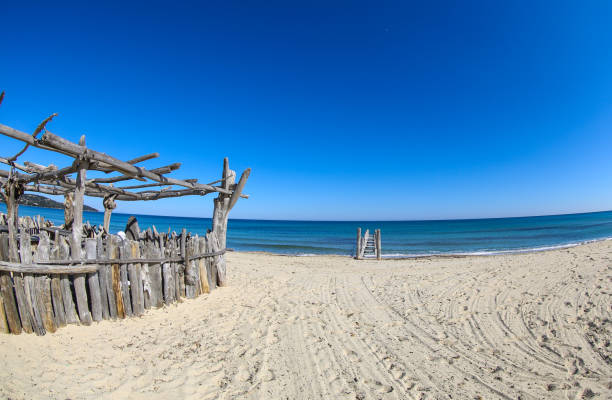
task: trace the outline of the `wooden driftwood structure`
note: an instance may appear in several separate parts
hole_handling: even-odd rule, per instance
[[[381,233],[379,228],[374,231],[374,235],[370,235],[369,230],[366,230],[362,237],[362,229],[358,226],[357,231],[356,251],[355,258],[359,260],[360,259],[376,257],[376,259],[380,260],[382,259],[381,240]]]
[[[224,159],[221,179],[207,184],[198,183],[197,179],[177,179],[166,176],[181,166],[177,163],[149,170],[135,165],[160,156],[154,153],[124,161],[86,147],[84,135],[76,144],[45,130],[55,113],[42,122],[32,135],[0,124],[0,134],[25,142],[23,149],[10,158],[0,157],[0,162],[9,166],[8,170],[0,170],[0,182],[8,213],[0,215],[0,331],[15,333],[32,332],[43,334],[69,323],[89,324],[102,319],[142,315],[145,309],[172,303],[185,297],[192,298],[227,283],[225,259],[227,224],[230,211],[241,197],[248,198],[242,192],[251,171],[246,169],[236,184],[236,173],[229,169],[228,159]],[[126,238],[110,234],[110,218],[117,201],[144,201],[192,195],[204,195],[216,193],[212,226],[203,238],[186,232],[159,234],[154,227],[140,233],[136,222],[126,227]],[[40,218],[18,218],[18,199],[26,191],[65,196],[65,220],[63,227],[54,227]],[[63,168],[53,165],[45,166],[26,161],[19,164],[18,159],[31,146],[73,157],[72,164]],[[100,227],[92,227],[83,223],[83,200],[85,196],[101,198],[104,209],[104,224]],[[99,171],[97,177],[88,178],[87,171]],[[124,184],[135,179],[137,184]],[[124,186],[113,186],[122,181]]]

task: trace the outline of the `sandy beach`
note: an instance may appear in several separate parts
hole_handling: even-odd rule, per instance
[[[72,326],[42,337],[25,335],[0,335],[0,397],[15,399],[165,398],[190,399],[407,399],[498,399],[612,398],[612,322],[612,240],[571,248],[529,254],[408,260],[357,261],[347,257],[331,256],[298,257],[247,253],[228,253],[229,286],[174,306],[149,311],[141,318],[102,322],[90,327]]]

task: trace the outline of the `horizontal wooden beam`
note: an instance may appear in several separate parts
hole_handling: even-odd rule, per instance
[[[135,179],[136,177],[132,175],[121,175],[116,177],[104,178],[100,178],[94,179],[94,182],[103,183],[114,183],[127,180]],[[174,163],[169,165],[157,168],[150,171],[161,175],[169,173],[180,168],[181,163]]]
[[[144,200],[152,200],[158,198],[188,195],[203,195],[214,192],[232,195],[234,190],[227,188],[198,183],[193,180],[183,180],[167,177],[162,175],[180,167],[179,163],[173,164],[153,170],[148,170],[117,159],[106,154],[92,150],[62,138],[48,131],[44,133],[41,139],[35,139],[33,136],[4,125],[0,123],[0,133],[26,143],[32,146],[65,154],[77,159],[87,159],[94,165],[98,164],[120,172],[126,176],[110,178],[100,178],[91,182],[91,184],[102,183],[109,183],[132,179],[145,178],[169,186],[174,185],[183,187],[190,190],[167,191],[163,193],[150,193],[138,195],[136,197],[142,196]],[[43,183],[48,180],[61,178],[75,171],[78,163],[74,163],[72,166],[57,170],[41,172],[36,172],[30,176],[18,176],[19,179],[26,183],[35,182]],[[159,154],[153,153],[129,161],[137,162],[152,158]],[[121,193],[117,200],[127,200],[134,197],[129,192]],[[105,194],[90,190],[92,196],[99,196]],[[24,166],[23,172],[31,172],[31,170]],[[239,193],[239,197],[249,198],[248,197]],[[119,193],[113,189],[112,193]],[[103,188],[98,190],[108,190]],[[158,196],[154,198],[149,196]]]
[[[52,265],[38,264],[34,263],[29,265],[4,261],[0,261],[0,270],[3,271],[22,273],[49,274],[61,274],[84,273],[95,272],[98,270],[98,266],[93,264],[89,265]]]
[[[45,132],[41,139],[41,143],[51,148],[57,149],[71,154],[75,157],[82,157],[87,159],[106,163],[127,175],[133,175],[147,178],[157,182],[173,184],[187,188],[193,189],[197,189],[228,194],[232,194],[231,190],[213,186],[189,182],[182,180],[166,177],[158,173],[139,167],[132,165],[103,153],[95,151],[71,142],[49,132]]]

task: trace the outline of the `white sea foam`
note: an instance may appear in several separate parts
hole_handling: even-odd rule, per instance
[[[547,251],[558,249],[571,248],[577,246],[601,241],[612,240],[612,237],[604,237],[606,238],[595,239],[578,242],[556,245],[538,247],[502,250],[494,249],[469,252],[440,252],[418,253],[395,253],[383,254],[382,258],[388,259],[407,258],[419,258],[437,256],[447,257],[460,256],[486,256],[506,254],[516,254]]]

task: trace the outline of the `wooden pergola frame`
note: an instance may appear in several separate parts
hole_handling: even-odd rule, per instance
[[[18,199],[25,192],[35,192],[53,195],[63,195],[65,199],[65,227],[71,226],[71,247],[73,259],[82,259],[83,218],[82,213],[84,196],[103,198],[104,214],[104,229],[108,232],[112,210],[116,207],[115,201],[146,201],[167,198],[197,195],[202,196],[212,193],[218,193],[218,197],[214,199],[212,231],[217,238],[222,249],[226,248],[226,236],[229,211],[234,207],[239,198],[249,198],[242,193],[250,172],[250,167],[246,169],[236,184],[236,173],[230,169],[228,159],[224,158],[222,178],[207,184],[198,183],[197,179],[175,179],[166,175],[180,168],[180,162],[152,169],[137,166],[139,163],[159,157],[158,153],[147,154],[130,160],[124,161],[87,147],[85,141],[85,135],[81,137],[78,143],[74,143],[48,131],[45,126],[58,114],[53,114],[40,123],[33,133],[29,134],[0,123],[0,134],[7,136],[25,143],[24,148],[12,157],[0,157],[0,163],[8,165],[10,170],[0,170],[0,183],[7,207],[8,221],[10,261],[19,262],[17,241],[18,223]],[[52,164],[45,166],[30,162],[17,163],[19,159],[30,146],[62,154],[74,159],[71,165],[61,168]],[[106,174],[118,173],[118,175],[101,178],[87,179],[87,171],[100,171]],[[140,181],[139,183],[120,186],[113,186],[116,182]],[[0,105],[4,97],[3,91],[0,95]]]

